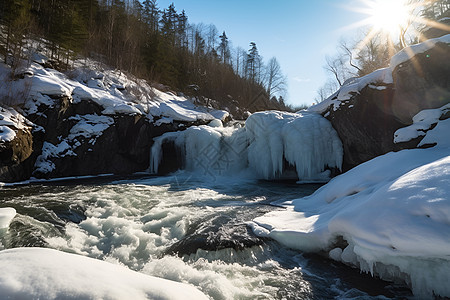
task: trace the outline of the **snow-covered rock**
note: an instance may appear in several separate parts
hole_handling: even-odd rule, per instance
[[[30,159],[29,159],[33,152],[33,143],[34,143],[32,134],[33,128],[36,129],[34,125],[14,109],[6,107],[0,107],[0,181],[9,181],[24,180],[28,178],[29,174],[27,170],[30,166]]]
[[[450,103],[440,108],[423,110],[413,117],[413,124],[411,125],[397,130],[394,135],[394,143],[399,143],[408,142],[412,140],[417,138],[426,136],[428,131],[432,128],[432,126],[436,125],[440,122],[440,118],[442,121],[445,115],[450,114]],[[419,145],[420,146],[427,144],[427,140],[431,139],[431,133],[430,137],[424,141],[421,141]]]
[[[204,294],[192,286],[135,272],[125,267],[94,259],[44,248],[19,248],[0,251],[0,267],[3,271],[0,275],[0,296],[7,299],[136,299],[208,299]]]

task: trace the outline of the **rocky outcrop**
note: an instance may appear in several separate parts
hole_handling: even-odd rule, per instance
[[[0,182],[13,182],[27,180],[31,175],[36,157],[36,150],[39,150],[42,145],[39,141],[43,133],[14,109],[6,107],[0,107]]]
[[[423,53],[419,53],[397,66],[393,71],[393,78],[395,85],[395,91],[392,102],[391,111],[392,114],[406,124],[411,123],[412,117],[420,111],[424,109],[441,107],[450,101],[450,45],[442,43],[438,43],[431,49]]]
[[[91,101],[82,101],[78,103],[72,103],[65,97],[55,100],[56,105],[51,108],[44,106],[39,107],[39,111],[31,116],[34,122],[46,129],[44,138],[45,142],[41,154],[37,159],[33,176],[40,178],[52,178],[104,174],[130,174],[146,170],[149,165],[151,147],[153,143],[153,138],[161,135],[166,132],[181,130],[189,126],[203,124],[203,121],[191,122],[173,122],[160,124],[141,115],[122,114],[102,115],[102,107]]]
[[[365,85],[358,91],[350,92],[348,99],[338,100],[339,92],[330,99],[330,103],[339,103],[339,105],[330,105],[322,113],[330,121],[337,132],[343,144],[344,149],[343,172],[377,156],[393,151],[416,147],[420,139],[408,143],[394,144],[394,133],[400,128],[410,125],[412,121],[412,117],[424,109],[441,107],[450,101],[450,45],[446,43],[437,43],[432,49],[418,53],[397,65],[392,71],[392,81],[387,83],[376,80]]]

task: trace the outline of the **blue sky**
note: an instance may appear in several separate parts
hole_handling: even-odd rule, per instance
[[[339,40],[344,37],[349,38],[356,33],[356,29],[349,27],[368,16],[351,10],[357,6],[363,6],[360,0],[281,0],[277,1],[261,0],[158,0],[159,8],[166,8],[173,2],[178,12],[185,10],[190,23],[214,24],[220,33],[225,30],[234,47],[239,46],[247,50],[251,41],[256,42],[258,48],[265,61],[274,56],[278,59],[283,71],[288,76],[288,93],[287,102],[294,105],[312,104],[316,95],[316,91],[324,84],[328,76],[323,68],[326,55],[332,56],[336,53]]]

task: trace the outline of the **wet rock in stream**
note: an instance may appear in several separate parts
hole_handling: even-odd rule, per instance
[[[186,237],[174,244],[166,251],[166,254],[175,254],[181,257],[181,256],[196,253],[198,249],[213,251],[229,248],[236,250],[242,250],[256,245],[260,245],[263,243],[264,239],[257,237],[247,225],[240,223],[233,223],[233,217],[221,215],[204,223],[198,223],[191,226]]]

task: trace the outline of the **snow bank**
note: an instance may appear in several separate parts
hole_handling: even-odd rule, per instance
[[[440,123],[440,117],[449,112],[450,112],[450,103],[440,108],[434,109],[428,109],[418,112],[413,118],[413,124],[409,126],[402,128],[398,129],[394,134],[394,143],[406,142],[412,140],[421,136],[425,136],[432,126]],[[430,140],[434,139],[432,135],[438,134],[438,129],[433,131],[427,139],[423,139],[419,145],[431,144],[436,143]],[[441,138],[441,143],[448,141],[448,139]],[[438,125],[440,127],[444,125]]]
[[[386,279],[400,278],[410,284],[415,295],[421,298],[431,298],[433,294],[450,297],[450,270],[450,145],[448,141],[449,124],[446,119],[428,133],[438,145],[428,149],[405,150],[395,153],[389,153],[362,164],[332,180],[309,197],[301,198],[285,204],[287,210],[273,212],[254,220],[253,226],[255,233],[275,239],[287,246],[306,251],[329,251],[330,258],[358,267],[363,271],[378,275]],[[344,246],[338,242],[341,237],[349,244]]]
[[[343,154],[342,145],[335,131],[327,120],[318,114],[306,112],[294,114],[274,111],[268,112],[259,112],[250,116],[245,123],[245,128],[237,128],[216,126],[219,120],[210,126],[191,127],[184,131],[175,133],[168,133],[160,137],[156,138],[152,150],[150,171],[156,173],[161,159],[162,143],[169,141],[174,142],[185,156],[186,170],[200,170],[207,174],[234,173],[247,168],[253,171],[258,178],[271,179],[277,178],[282,175],[285,169],[285,161],[296,168],[298,179],[309,180],[322,177],[322,173],[326,167],[341,168]]]
[[[6,207],[4,208],[0,208],[0,229],[8,228],[11,221],[15,216],[16,215],[16,211],[14,208]]]
[[[16,299],[208,299],[205,295],[190,285],[175,282],[138,273],[121,266],[94,259],[50,249],[38,248],[20,248],[0,251],[0,268],[7,272],[0,272],[0,293],[2,297]]]

